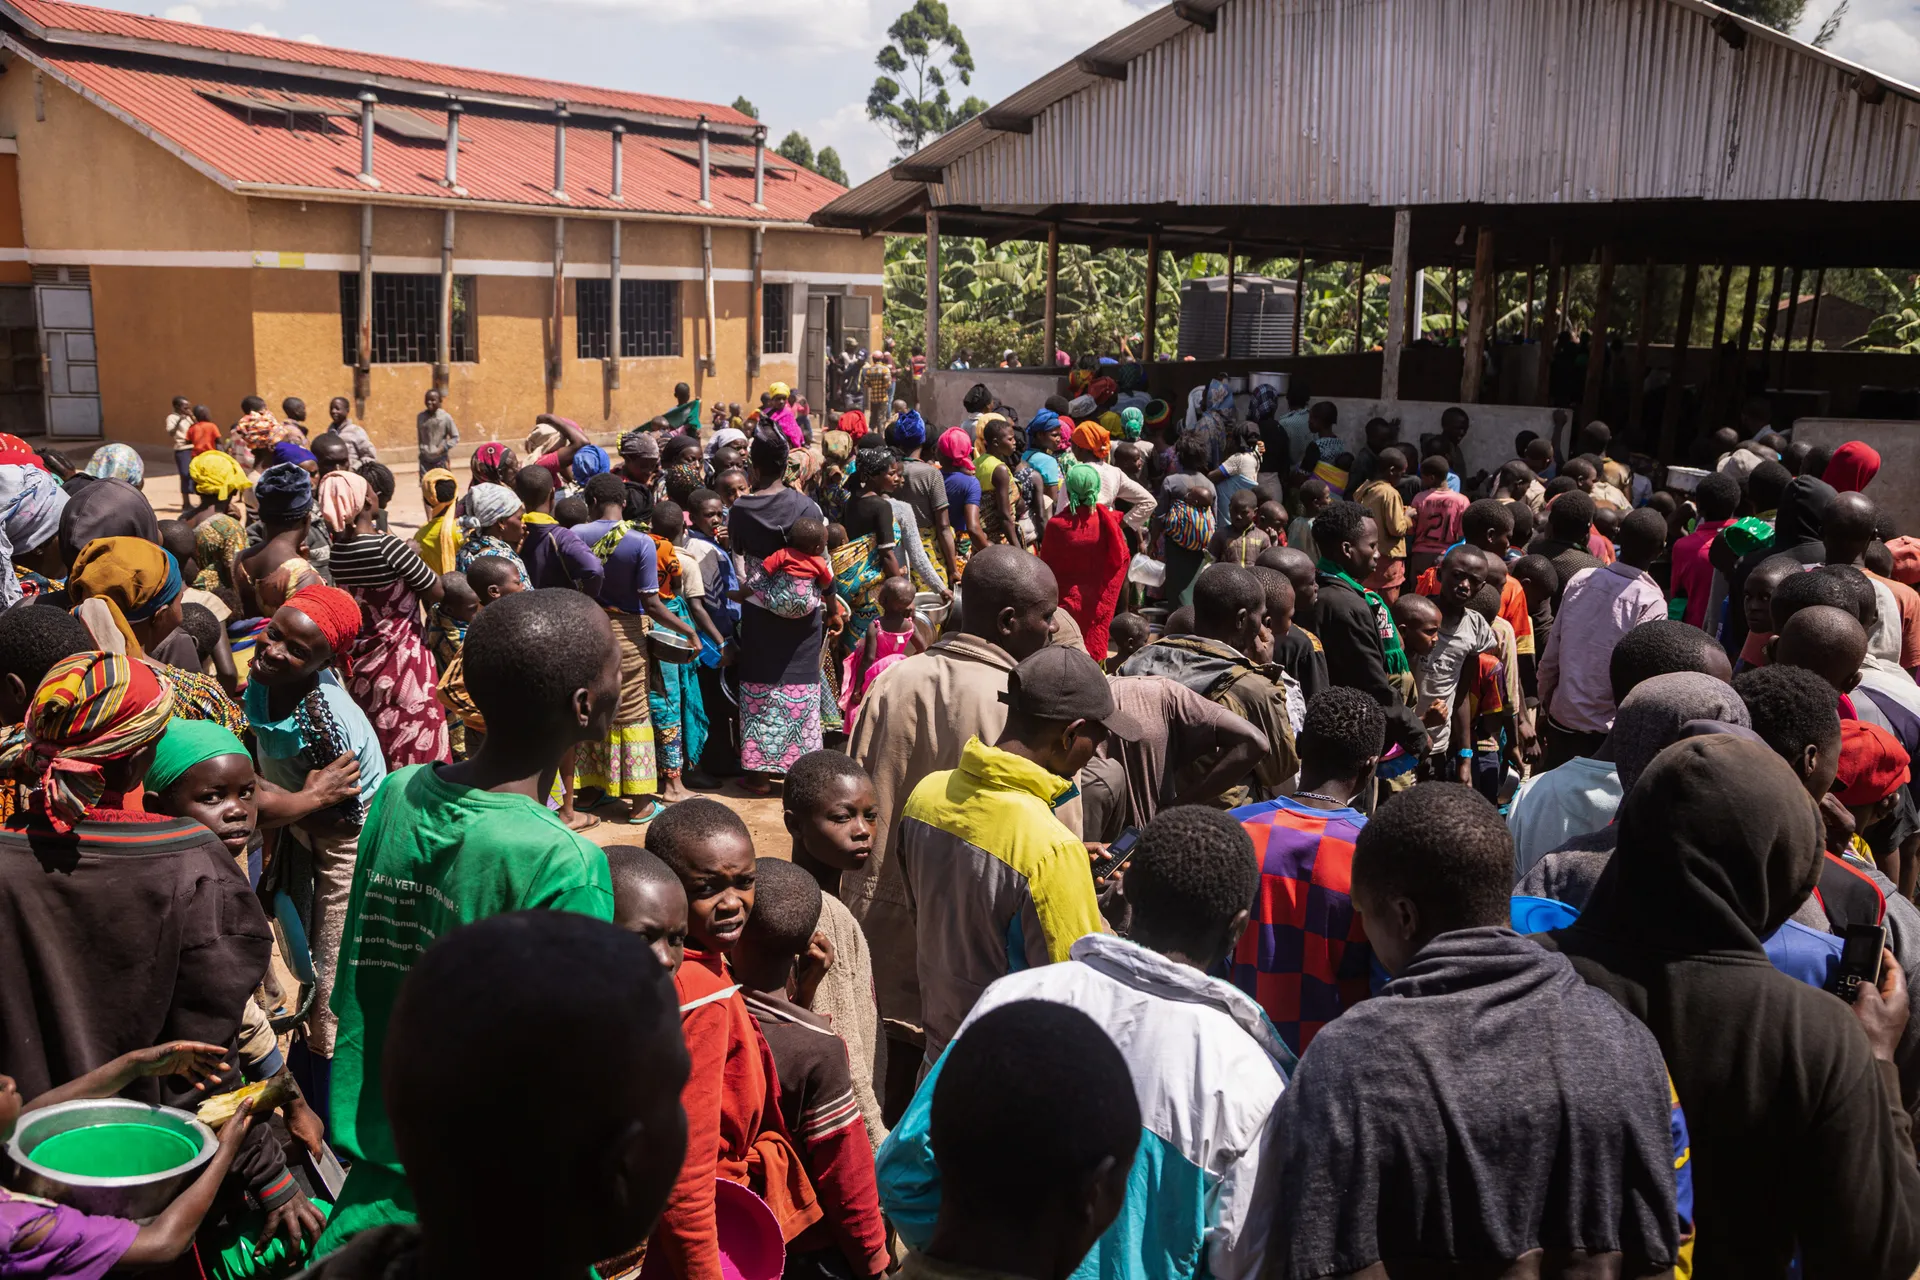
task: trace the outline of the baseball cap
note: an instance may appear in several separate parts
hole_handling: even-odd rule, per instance
[[[1144,727],[1130,714],[1118,708],[1106,676],[1088,654],[1066,646],[1048,645],[1022,661],[1009,676],[1007,690],[999,699],[1011,708],[1035,719],[1067,722],[1086,719],[1100,723],[1111,733],[1130,742],[1144,737]]]

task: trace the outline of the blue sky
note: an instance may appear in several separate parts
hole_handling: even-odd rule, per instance
[[[865,96],[878,72],[872,63],[887,28],[911,0],[186,0],[137,3],[91,0],[125,10],[371,51],[724,103],[742,94],[756,104],[775,142],[797,127],[817,147],[834,146],[855,182],[874,175],[893,157],[889,138],[865,117]],[[993,102],[1154,7],[1139,0],[947,0],[980,68],[970,90]]]
[[[818,147],[833,145],[855,182],[874,175],[893,157],[890,141],[865,115],[864,98],[877,72],[872,62],[888,26],[909,0],[187,0],[116,4],[112,7],[353,48],[725,103],[743,93],[758,106],[775,142],[797,127]],[[1156,6],[1145,0],[947,0],[980,68],[969,91],[995,101]],[[1832,52],[1911,82],[1920,84],[1920,4],[1913,0],[1852,0]],[[1838,0],[1811,0],[1798,35],[1809,39]]]

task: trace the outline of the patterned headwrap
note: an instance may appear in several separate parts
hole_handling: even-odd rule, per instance
[[[111,443],[99,447],[94,453],[85,468],[85,474],[98,478],[120,479],[136,486],[141,485],[144,475],[144,462],[138,453],[127,444]]]
[[[1076,397],[1085,393],[1090,385],[1093,378],[1093,370],[1076,367],[1068,376],[1068,384],[1070,392]]]
[[[1119,415],[1121,424],[1118,434],[1122,440],[1135,441],[1140,439],[1144,425],[1144,416],[1140,408],[1129,407],[1120,411]]]
[[[350,654],[362,629],[362,610],[357,600],[344,590],[319,583],[313,583],[302,587],[287,598],[286,607],[294,608],[309,618],[328,640],[335,661],[347,675],[351,674]]]
[[[126,758],[152,743],[164,732],[173,710],[172,684],[157,669],[125,656],[87,650],[54,662],[34,693],[23,725],[12,728],[0,742],[0,771],[37,789],[34,800],[57,832],[67,833],[94,810],[105,791],[100,763]]]
[[[477,528],[483,529],[522,510],[523,504],[512,490],[497,484],[483,483],[472,486],[467,495],[470,512]]]
[[[245,472],[231,456],[218,449],[211,449],[194,457],[190,463],[189,474],[196,492],[224,502],[252,485]]]
[[[1166,538],[1177,546],[1193,551],[1204,551],[1215,533],[1216,513],[1212,504],[1197,507],[1178,499],[1166,504],[1163,517],[1163,530]]]
[[[23,439],[8,433],[0,433],[0,465],[24,465],[45,469],[45,464],[38,454]]]
[[[1171,407],[1167,401],[1159,399],[1150,400],[1142,411],[1144,424],[1148,426],[1165,426],[1171,418]]]
[[[374,494],[368,481],[352,471],[337,470],[320,477],[316,491],[316,500],[323,520],[332,533],[339,534],[355,521]]]
[[[22,599],[22,590],[13,567],[13,559],[38,547],[57,534],[69,496],[60,484],[45,468],[16,464],[0,464],[0,608],[11,607]]]
[[[887,430],[887,443],[898,449],[907,450],[916,450],[924,444],[926,437],[926,429],[924,421],[918,412],[910,409],[896,418]]]
[[[1099,405],[1090,394],[1082,394],[1072,399],[1068,404],[1065,416],[1070,417],[1077,421],[1086,418],[1094,417]]]
[[[607,473],[611,470],[611,458],[600,445],[589,443],[579,447],[574,454],[571,466],[572,476],[576,484],[583,485],[594,476]]]
[[[98,538],[86,544],[74,562],[67,581],[68,594],[77,604],[96,599],[105,605],[114,629],[124,638],[126,652],[136,657],[145,654],[130,624],[147,621],[178,597],[184,587],[178,562],[168,551],[142,538],[129,536]]]
[[[233,435],[252,452],[257,454],[266,450],[272,443],[276,432],[280,425],[277,419],[263,409],[246,414],[234,426]]]
[[[254,486],[260,514],[264,520],[291,521],[305,517],[313,502],[312,479],[303,468],[289,464],[271,466],[262,474]]]
[[[619,444],[619,452],[623,458],[631,457],[657,460],[660,456],[659,442],[652,433],[643,428],[626,432],[621,438]]]
[[[1119,392],[1126,393],[1136,391],[1145,385],[1146,375],[1143,365],[1137,361],[1130,360],[1121,363],[1116,371],[1116,379]]]
[[[1101,377],[1093,380],[1088,389],[1088,393],[1099,407],[1107,407],[1118,397],[1119,388],[1116,380],[1110,377]]]
[[[1249,417],[1255,420],[1266,420],[1276,411],[1280,398],[1279,392],[1271,385],[1263,384],[1253,389],[1250,399]]]
[[[1218,413],[1230,417],[1234,398],[1230,385],[1224,377],[1211,379],[1206,388],[1204,404],[1207,411]]]
[[[499,482],[503,465],[515,456],[508,445],[497,442],[487,442],[478,446],[473,453],[470,464],[472,478],[475,484]]]
[[[1089,509],[1097,504],[1101,482],[1100,472],[1093,466],[1083,463],[1077,463],[1067,469],[1065,477],[1065,487],[1068,504],[1074,511]]]

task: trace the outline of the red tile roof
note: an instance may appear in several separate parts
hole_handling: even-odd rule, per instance
[[[18,22],[30,36],[53,44],[84,43],[96,47],[128,47],[128,41],[177,46],[180,56],[226,55],[230,58],[276,61],[367,76],[410,80],[470,93],[511,95],[689,119],[705,114],[712,122],[750,128],[757,122],[730,107],[497,72],[468,69],[410,59],[335,49],[322,45],[145,16],[55,0],[0,0],[0,12]]]
[[[458,181],[466,196],[450,196],[442,185],[446,113],[383,98],[383,109],[412,114],[435,131],[436,141],[403,141],[376,126],[374,173],[382,185],[375,195],[357,180],[361,151],[359,104],[345,88],[335,96],[305,84],[291,94],[208,75],[205,68],[181,64],[163,70],[112,56],[74,56],[42,48],[28,51],[50,71],[136,122],[145,131],[235,184],[256,184],[379,196],[419,197],[518,204],[553,209],[597,209],[801,223],[845,189],[768,151],[764,211],[753,209],[752,147],[733,144],[712,146],[712,210],[699,207],[699,165],[674,152],[696,154],[691,138],[627,133],[623,148],[623,200],[611,198],[612,134],[606,121],[572,120],[567,131],[567,201],[553,198],[553,125],[544,119],[472,109],[461,116]],[[338,113],[329,118],[301,116],[294,127],[211,100],[205,92],[292,100]],[[66,11],[102,12],[37,0],[14,0]]]

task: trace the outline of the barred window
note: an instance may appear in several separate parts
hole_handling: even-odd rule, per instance
[[[622,280],[620,321],[622,357],[678,356],[681,352],[678,306],[679,282],[652,280]],[[583,278],[576,280],[576,322],[578,359],[604,359],[608,353],[610,280]]]
[[[791,284],[765,284],[763,288],[762,308],[763,314],[763,353],[787,353],[793,350],[792,339]]]
[[[438,274],[375,274],[372,278],[373,287],[371,363],[433,363],[437,358],[440,300]],[[474,308],[475,276],[454,276],[450,357],[457,364],[477,361]],[[343,271],[340,275],[343,362],[351,367],[358,362],[359,274]]]

